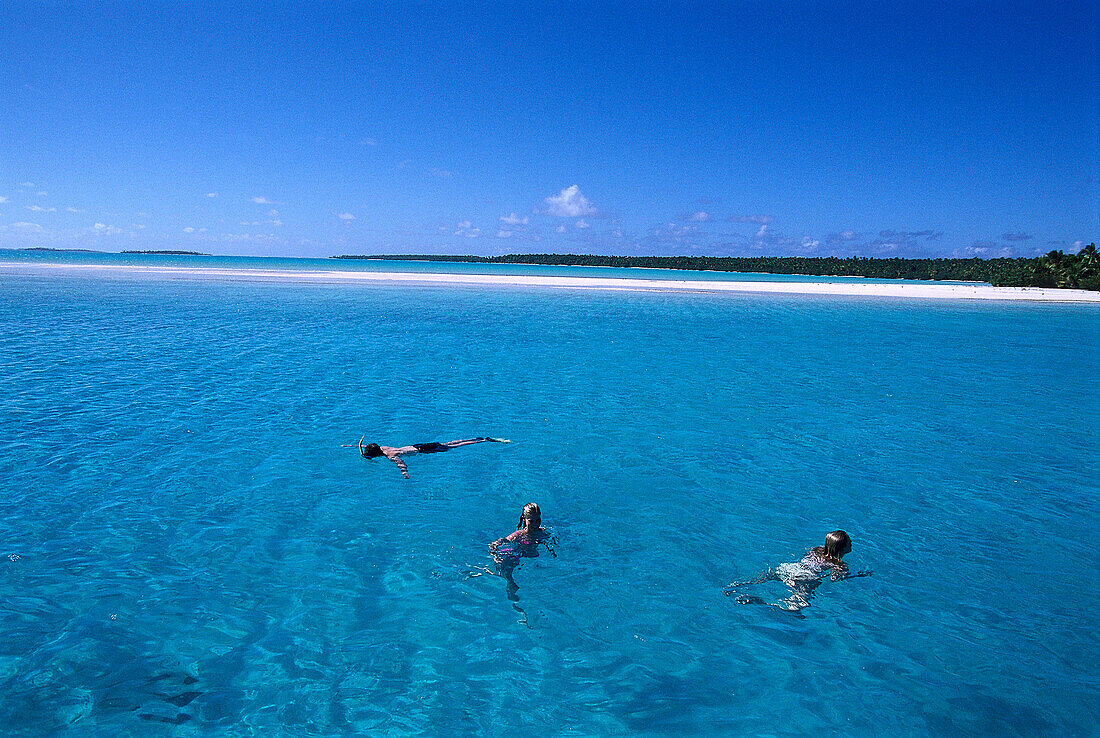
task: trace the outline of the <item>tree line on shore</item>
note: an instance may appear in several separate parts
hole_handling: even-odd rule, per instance
[[[427,261],[550,265],[561,266],[596,266],[764,273],[819,276],[854,276],[885,279],[936,280],[987,282],[995,286],[1012,286],[1100,290],[1100,257],[1093,242],[1074,255],[1057,250],[1032,258],[945,258],[923,259],[855,257],[766,257],[625,256],[555,254],[512,254],[501,256],[410,255],[341,255],[333,258],[354,259],[419,260]]]

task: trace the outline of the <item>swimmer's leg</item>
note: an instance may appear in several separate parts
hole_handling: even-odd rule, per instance
[[[747,580],[733,582],[722,590],[726,596],[730,596],[736,593],[738,589],[748,586],[756,585],[775,580],[780,580],[774,568],[769,568],[752,578]]]
[[[518,601],[516,594],[519,587],[514,578],[513,573],[519,562],[515,557],[511,556],[500,557],[494,556],[494,560],[497,566],[497,573],[506,580],[506,591],[509,600]]]
[[[506,439],[501,439],[489,437],[477,437],[475,438],[455,440],[441,444],[439,444],[448,448],[454,448],[484,442],[491,442],[510,443],[510,441]]]
[[[448,448],[455,448],[487,441],[491,439],[484,437],[478,437],[476,438],[455,440],[440,444]]]
[[[809,582],[800,583],[790,587],[792,593],[785,599],[780,601],[777,606],[785,610],[796,613],[810,606],[810,599],[813,597],[814,591],[819,585],[820,581],[811,581]]]
[[[516,594],[519,588],[518,584],[514,581],[513,573],[514,567],[502,567],[501,572],[502,576],[506,579],[506,591],[508,599],[514,601],[518,601],[518,595]]]

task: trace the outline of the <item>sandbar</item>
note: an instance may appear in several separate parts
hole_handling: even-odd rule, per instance
[[[322,270],[295,270],[135,265],[69,264],[23,262],[0,262],[0,275],[30,275],[59,274],[101,277],[139,277],[169,279],[267,281],[318,283],[367,283],[452,286],[456,285],[605,290],[716,293],[757,293],[865,297],[1091,303],[1100,304],[1100,292],[1079,290],[1020,287],[996,287],[985,284],[970,284],[826,282],[765,282],[620,278],[477,274],[473,273],[428,273]]]

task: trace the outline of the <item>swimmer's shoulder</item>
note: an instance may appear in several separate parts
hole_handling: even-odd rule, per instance
[[[820,567],[824,567],[839,570],[847,570],[848,566],[843,560],[833,558],[828,556],[823,546],[811,548],[803,560],[811,562]]]

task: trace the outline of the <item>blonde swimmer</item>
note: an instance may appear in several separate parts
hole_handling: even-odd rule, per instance
[[[809,606],[809,601],[827,575],[831,581],[872,575],[870,570],[851,573],[842,557],[850,552],[852,547],[850,536],[843,530],[836,530],[827,535],[823,546],[814,547],[798,562],[785,563],[768,569],[752,579],[732,583],[723,590],[726,596],[737,595],[736,600],[739,604],[765,605],[796,613]],[[789,589],[789,596],[775,603],[769,603],[758,596],[740,592],[746,587],[762,584],[771,581],[782,582]]]

